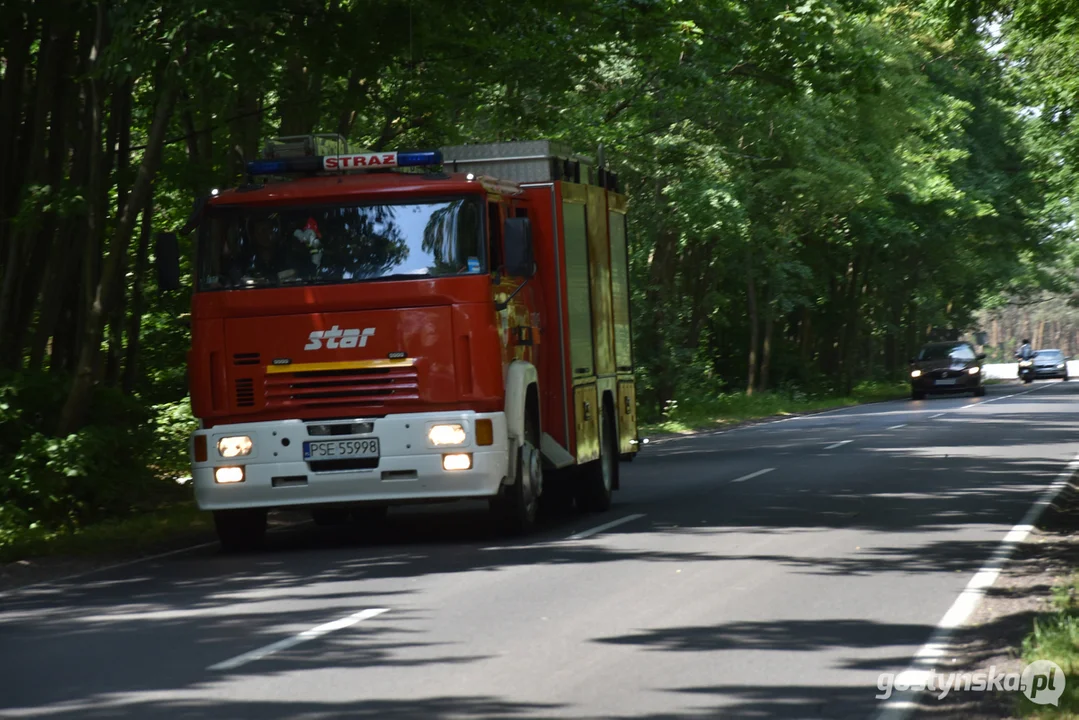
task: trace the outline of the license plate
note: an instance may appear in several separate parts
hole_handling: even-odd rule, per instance
[[[375,438],[366,438],[362,439],[354,439],[323,441],[304,441],[303,446],[304,460],[311,461],[340,459],[375,458],[379,457],[380,451],[379,440]]]
[[[935,381],[935,385],[941,386],[942,385],[954,385],[957,383],[957,379],[939,379]]]

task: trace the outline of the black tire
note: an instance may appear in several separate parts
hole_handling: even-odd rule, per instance
[[[974,392],[974,397],[982,397],[986,395],[986,390],[985,386],[979,385]]]
[[[600,458],[581,468],[582,474],[576,487],[576,497],[578,508],[588,512],[603,512],[610,508],[613,489],[617,484],[619,455],[617,434],[611,414],[605,406],[600,423]]]
[[[252,551],[261,548],[264,544],[267,526],[267,511],[263,509],[240,509],[238,510],[225,510],[213,512],[215,527],[219,541],[224,551],[230,553]]]
[[[346,524],[349,519],[349,512],[347,508],[318,508],[311,511],[311,516],[315,525],[322,527],[338,526]]]
[[[521,535],[531,530],[535,525],[539,509],[539,498],[543,492],[543,465],[539,447],[540,439],[540,429],[537,424],[534,409],[530,401],[526,409],[524,421],[524,440],[517,448],[516,471],[513,485],[503,485],[498,495],[491,500],[490,507],[501,530],[509,535]]]
[[[925,391],[913,390],[911,392],[911,399],[916,401],[925,399],[926,395]]]

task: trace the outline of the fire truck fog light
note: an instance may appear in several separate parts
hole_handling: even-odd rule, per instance
[[[217,442],[217,448],[221,457],[230,458],[249,455],[253,448],[253,443],[250,437],[246,436],[221,437]]]
[[[215,482],[222,484],[237,483],[245,481],[243,466],[228,466],[226,467],[220,467],[215,469]]]
[[[465,453],[461,454],[448,454],[443,456],[443,468],[448,471],[463,470],[471,469],[472,465],[472,459],[471,454]]]
[[[479,446],[488,446],[493,445],[493,424],[491,419],[480,419],[476,421],[476,444]]]
[[[461,424],[441,424],[431,426],[428,430],[428,439],[433,445],[440,446],[461,445],[465,443],[467,435]]]

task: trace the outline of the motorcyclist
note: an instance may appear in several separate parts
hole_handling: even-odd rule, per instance
[[[1023,360],[1027,360],[1032,358],[1034,354],[1032,347],[1031,347],[1029,339],[1023,339],[1021,344],[1015,353],[1015,358]]]

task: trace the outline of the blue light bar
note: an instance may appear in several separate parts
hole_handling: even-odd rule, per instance
[[[247,167],[248,173],[254,175],[281,173],[286,171],[286,162],[282,160],[261,160],[248,162]]]
[[[440,151],[421,151],[397,152],[397,165],[403,167],[409,167],[438,165],[442,165],[442,156]]]
[[[386,169],[397,167],[412,167],[442,165],[441,151],[427,151],[390,152],[376,153],[358,153],[330,156],[309,156],[271,160],[261,160],[249,162],[246,167],[250,175],[261,175],[295,173],[308,173],[322,171],[340,171]]]

